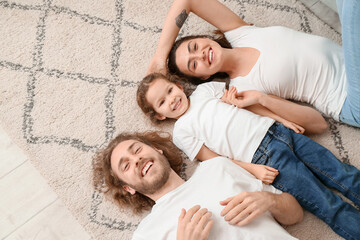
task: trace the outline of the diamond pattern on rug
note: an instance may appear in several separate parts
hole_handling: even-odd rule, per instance
[[[110,200],[93,190],[91,183],[91,156],[119,132],[130,131],[160,130],[171,132],[172,124],[159,127],[152,126],[149,120],[145,118],[137,106],[135,98],[137,84],[141,79],[155,50],[164,20],[172,1],[154,0],[147,1],[121,0],[82,1],[70,0],[15,0],[13,1],[0,1],[0,77],[0,98],[1,122],[17,144],[26,151],[32,162],[48,181],[70,210],[79,221],[95,239],[129,239],[143,216],[134,216],[130,211],[120,209]],[[282,25],[301,31],[327,37],[339,43],[341,39],[339,34],[322,22],[300,3],[295,0],[224,0],[226,5],[247,21],[259,26]],[[357,144],[360,131],[329,119],[330,129],[325,134],[312,137],[328,148],[344,162],[349,162],[359,167],[359,150],[352,147]],[[295,237],[310,238],[314,224],[318,230],[322,229],[324,239],[334,238],[334,234],[322,222],[308,215],[300,233],[296,227],[287,228]],[[190,15],[181,31],[180,36],[192,34],[210,34],[214,28],[194,15]],[[183,178],[189,178],[196,165],[187,160],[184,164]]]

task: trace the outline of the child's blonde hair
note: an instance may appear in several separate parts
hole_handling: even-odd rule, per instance
[[[142,111],[148,116],[153,123],[158,124],[164,120],[160,120],[156,117],[157,113],[151,105],[147,100],[145,96],[153,82],[154,82],[158,79],[163,79],[169,82],[177,84],[181,84],[179,82],[180,79],[178,77],[170,75],[166,76],[160,73],[152,73],[143,78],[143,79],[140,83],[137,90],[137,102]]]

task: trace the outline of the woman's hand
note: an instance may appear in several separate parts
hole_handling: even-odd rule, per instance
[[[211,229],[213,225],[213,220],[210,219],[211,213],[205,208],[200,209],[200,205],[196,205],[188,210],[187,212],[182,208],[178,221],[177,236],[177,240],[207,240]]]
[[[295,132],[300,134],[304,134],[305,130],[304,128],[297,124],[286,120],[284,119],[280,121],[284,126],[288,128],[293,130]]]
[[[161,59],[155,55],[154,55],[149,65],[147,70],[146,75],[148,75],[155,72],[157,73],[161,73],[165,75],[167,74],[166,60],[162,59]]]
[[[237,93],[237,92],[236,88],[232,86],[228,91],[226,90],[221,100],[229,104],[234,105],[240,108],[244,108],[252,106],[260,103],[261,99],[266,100],[264,99],[269,99],[269,96],[261,92],[254,90],[250,90]],[[297,133],[302,134],[305,132],[305,128],[295,123],[278,116],[268,116],[272,118],[281,123],[286,127],[293,130],[293,131]],[[267,115],[256,113],[263,116],[267,116]]]

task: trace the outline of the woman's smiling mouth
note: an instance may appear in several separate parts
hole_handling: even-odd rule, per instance
[[[214,53],[212,49],[212,48],[209,49],[208,60],[209,64],[211,64],[214,58]]]

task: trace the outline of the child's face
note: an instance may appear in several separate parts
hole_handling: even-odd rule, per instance
[[[145,96],[150,105],[151,105],[158,114],[157,117],[159,120],[163,120],[167,118],[177,119],[183,115],[187,111],[189,107],[189,101],[186,96],[181,86],[168,81],[164,79],[159,78],[152,83],[149,88]]]

